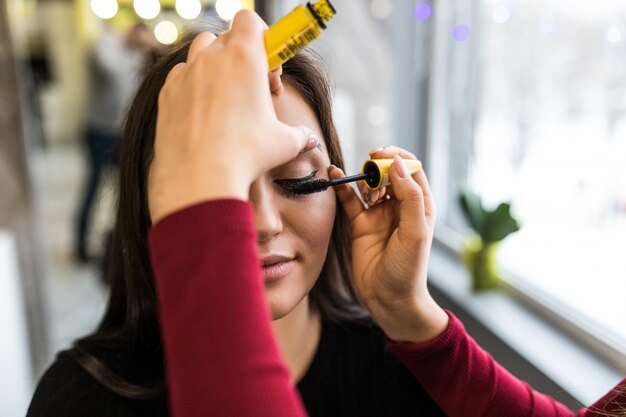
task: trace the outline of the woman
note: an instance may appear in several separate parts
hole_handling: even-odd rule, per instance
[[[274,181],[312,176],[328,178],[328,165],[344,166],[332,117],[330,90],[319,62],[309,53],[302,53],[284,65],[282,79],[284,86],[272,98],[278,118],[286,124],[306,126],[322,139],[320,145],[286,164],[268,172],[250,186],[250,200],[255,210],[255,221],[258,234],[258,251],[264,266],[266,294],[280,351],[310,415],[399,415],[444,416],[442,412],[410,374],[385,347],[383,333],[375,327],[358,301],[351,283],[350,231],[345,214],[337,208],[334,190],[306,196],[293,195]],[[147,237],[151,224],[147,195],[148,172],[152,158],[159,91],[171,69],[186,59],[191,41],[186,41],[153,68],[141,86],[128,113],[120,167],[120,200],[112,246],[109,280],[111,287],[110,301],[103,320],[95,333],[76,342],[71,350],[61,353],[43,378],[34,396],[29,415],[100,415],[105,409],[111,415],[167,415],[163,359],[154,280],[149,261]]]

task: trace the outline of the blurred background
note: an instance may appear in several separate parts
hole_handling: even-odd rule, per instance
[[[594,400],[626,374],[626,3],[622,0],[587,1],[579,0],[332,0],[338,13],[313,47],[325,59],[334,90],[334,112],[350,172],[356,172],[370,149],[391,144],[408,148],[421,159],[430,178],[439,214],[430,280],[435,296],[465,320],[472,334],[517,375],[573,407]],[[116,173],[123,113],[146,69],[187,31],[228,22],[240,8],[254,9],[271,24],[301,2],[279,0],[2,0],[0,10],[0,330],[3,336],[0,345],[0,416],[24,415],[37,380],[59,351],[96,327],[107,300],[103,260],[114,215]],[[477,287],[474,257],[477,240],[480,248],[497,247],[499,285],[489,290]]]

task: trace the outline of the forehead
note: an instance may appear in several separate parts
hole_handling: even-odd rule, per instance
[[[307,103],[292,86],[285,84],[283,93],[278,96],[272,96],[275,111],[278,119],[286,124],[294,126],[305,126],[317,133],[322,138],[319,122],[314,112]]]

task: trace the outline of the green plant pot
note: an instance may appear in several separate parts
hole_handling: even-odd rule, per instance
[[[502,281],[498,272],[496,256],[499,246],[499,242],[492,242],[485,244],[479,236],[475,234],[467,243],[461,255],[463,262],[467,267],[472,279],[472,287],[473,291],[482,291],[494,289],[500,286]]]

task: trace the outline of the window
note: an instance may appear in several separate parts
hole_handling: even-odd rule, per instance
[[[552,0],[451,0],[436,3],[430,108],[429,148],[434,191],[438,199],[443,232],[462,233],[466,232],[457,207],[458,190],[468,187],[478,193],[489,207],[503,201],[512,201],[514,214],[522,222],[522,229],[504,241],[499,259],[511,283],[547,308],[597,340],[603,340],[615,356],[623,362],[626,354],[626,308],[623,300],[626,293],[626,82],[626,3],[617,0],[600,2]]]
[[[621,300],[626,292],[626,235],[626,29],[619,24],[626,16],[626,5],[617,0],[598,3],[558,0],[456,0],[401,2],[374,0],[336,4],[340,11],[313,48],[322,53],[335,84],[335,114],[349,172],[357,172],[368,150],[391,142],[415,152],[425,163],[439,208],[438,240],[458,248],[468,231],[457,202],[460,189],[469,188],[480,194],[488,207],[508,199],[524,228],[508,238],[500,249],[500,261],[509,283],[550,318],[562,322],[595,347],[609,348],[609,356],[623,362],[626,354],[626,311]],[[282,16],[298,2],[286,0],[272,4],[274,16]]]

